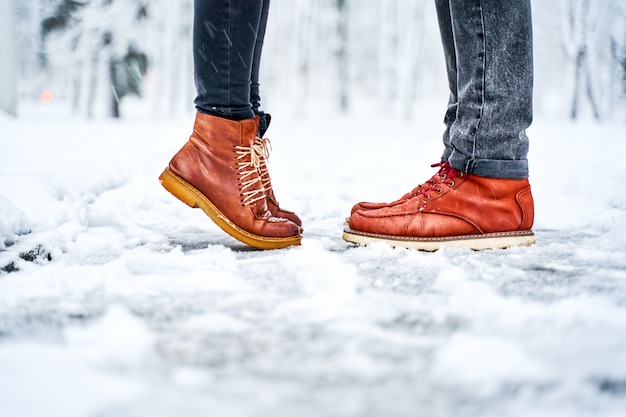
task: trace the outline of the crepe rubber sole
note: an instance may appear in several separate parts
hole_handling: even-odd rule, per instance
[[[212,221],[228,234],[239,241],[256,248],[263,249],[279,249],[301,244],[301,236],[279,237],[266,237],[257,235],[244,230],[236,225],[231,221],[202,193],[182,178],[174,173],[167,167],[160,176],[159,179],[164,188],[177,198],[192,208],[199,208],[210,217]]]
[[[383,242],[393,247],[401,247],[426,251],[435,251],[444,247],[453,247],[470,249],[475,250],[500,249],[518,246],[529,246],[535,243],[534,235],[532,231],[518,231],[443,237],[410,237],[386,235],[364,232],[345,227],[342,238],[346,241],[361,245],[365,245],[373,243]]]

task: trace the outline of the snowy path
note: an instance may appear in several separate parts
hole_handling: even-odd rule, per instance
[[[392,200],[433,174],[428,165],[439,157],[440,118],[392,122],[356,116],[344,121],[315,119],[296,126],[276,118],[269,133],[274,149],[269,163],[280,203],[302,215],[306,227],[302,246],[279,251],[253,251],[227,237],[199,211],[188,209],[162,189],[156,179],[171,156],[187,139],[190,121],[86,121],[36,116],[15,121],[0,116],[0,270],[0,402],[3,416],[118,416],[342,416],[622,416],[626,407],[626,169],[621,159],[626,150],[626,126],[560,125],[538,122],[531,129],[531,181],[536,202],[535,247],[483,252],[453,250],[425,253],[376,246],[356,248],[340,240],[342,222],[356,200]]]

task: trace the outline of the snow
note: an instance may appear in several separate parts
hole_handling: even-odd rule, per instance
[[[357,112],[347,118],[325,114],[296,119],[283,109],[272,113],[270,170],[279,201],[302,216],[306,234],[300,247],[271,251],[255,251],[226,236],[199,211],[190,209],[162,189],[157,176],[190,133],[193,115],[172,121],[137,116],[121,121],[75,119],[51,108],[30,106],[16,120],[0,114],[0,398],[3,416],[364,416],[621,416],[626,408],[626,169],[620,158],[626,149],[624,124],[537,120],[531,129],[531,181],[536,204],[535,247],[480,252],[456,249],[427,253],[379,246],[355,247],[340,240],[343,222],[356,200],[393,200],[433,174],[430,164],[439,160],[442,104],[424,101],[418,118],[409,120]]]

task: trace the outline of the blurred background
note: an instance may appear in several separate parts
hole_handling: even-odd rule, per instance
[[[79,117],[172,117],[193,112],[194,87],[191,48],[192,0],[3,0],[0,4],[0,106],[5,112],[18,116],[33,106],[48,106]],[[305,116],[323,111],[350,113],[370,108],[382,114],[411,118],[419,117],[416,102],[436,97],[444,104],[447,98],[443,58],[433,0],[272,0],[262,63],[261,79],[264,108],[271,112],[278,108],[294,116]],[[626,122],[626,0],[543,0],[533,2],[535,45],[535,116],[539,117]]]

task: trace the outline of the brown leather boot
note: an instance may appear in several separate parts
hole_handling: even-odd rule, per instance
[[[426,187],[436,182],[440,176],[449,170],[450,166],[447,161],[434,164],[430,167],[440,167],[439,171],[428,181],[422,184],[420,184],[412,190],[396,200],[389,203],[381,202],[360,202],[354,205],[351,210],[351,214],[360,210],[373,210],[400,204],[408,199],[417,195]]]
[[[259,171],[267,198],[267,202],[268,208],[273,217],[284,218],[289,220],[301,227],[302,223],[301,219],[293,212],[281,208],[275,196],[271,182],[271,179],[267,165],[267,161],[269,158],[269,151],[271,148],[270,139],[262,137],[269,126],[270,117],[268,113],[263,115],[266,116],[263,129],[259,131],[259,135],[255,140],[255,144],[261,149]],[[255,119],[258,125],[260,121],[260,116],[256,114]]]
[[[534,219],[534,204],[528,180],[500,179],[488,178],[465,174],[449,167],[447,171],[438,173],[433,183],[427,183],[419,193],[398,204],[377,209],[356,211],[350,216],[348,226],[344,231],[343,238],[350,242],[361,244],[384,242],[394,246],[431,251],[446,246],[462,247],[478,250],[532,245],[535,240],[531,229]]]
[[[171,193],[189,206],[201,208],[217,225],[234,238],[251,246],[263,249],[277,249],[300,244],[301,238],[299,226],[286,219],[273,217],[268,209],[267,198],[259,172],[259,158],[255,143],[258,126],[254,119],[234,121],[197,112],[193,132],[189,140],[171,160],[169,165],[160,176],[161,183]]]

